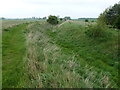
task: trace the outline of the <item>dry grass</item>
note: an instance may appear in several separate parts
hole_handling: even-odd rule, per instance
[[[96,68],[92,67],[86,63],[84,61],[82,58],[78,61],[76,57],[77,55],[74,53],[73,52],[69,54],[70,53],[66,53],[46,34],[46,30],[53,29],[53,26],[52,26],[47,23],[33,23],[35,24],[31,24],[28,28],[27,35],[26,34],[28,48],[27,61],[28,74],[30,78],[29,87],[35,87],[39,88],[44,87],[50,87],[58,88],[56,87],[67,88],[84,88],[103,87],[107,88],[108,87],[114,87],[114,85],[111,85],[111,82],[109,78],[109,72],[104,73],[104,72],[99,73],[94,69]],[[57,29],[59,27],[54,27],[54,29]],[[84,68],[83,66],[84,63]],[[54,31],[55,33],[55,30]]]
[[[28,23],[38,21],[40,20],[1,20],[2,22],[2,29],[10,28],[11,27],[24,23]]]

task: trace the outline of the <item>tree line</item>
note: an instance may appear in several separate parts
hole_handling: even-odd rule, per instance
[[[120,29],[120,3],[117,3],[119,4],[115,4],[114,6],[108,8],[101,14],[100,15],[98,19],[98,21],[102,22],[100,23],[105,23],[103,24],[114,26],[112,27]]]

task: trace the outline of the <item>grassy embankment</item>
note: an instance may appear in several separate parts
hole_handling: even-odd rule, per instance
[[[18,25],[24,23],[28,23],[37,21],[41,21],[39,20],[1,20],[2,22],[2,29],[4,29]]]
[[[29,75],[31,82],[27,82],[29,83],[29,87],[83,87],[81,88],[90,87],[98,87],[96,88],[105,87],[118,87],[117,83],[118,79],[118,71],[117,65],[118,67],[117,46],[118,41],[117,43],[118,36],[117,31],[116,31],[112,29],[107,30],[106,32],[109,32],[107,37],[94,39],[87,36],[85,33],[87,29],[86,25],[74,22],[67,22],[60,26],[56,27],[52,26],[47,23],[36,23],[29,28],[28,31],[28,52],[27,56],[28,60],[28,67]]]
[[[69,22],[65,23],[60,26],[52,26],[49,24],[45,22],[37,22],[30,25],[29,26],[25,32],[26,34],[26,45],[25,42],[25,38],[21,38],[21,40],[18,39],[23,36],[23,31],[22,31],[25,24],[12,28],[11,33],[8,30],[3,36],[3,65],[4,63],[3,70],[3,75],[4,73],[3,79],[3,83],[4,87],[38,87],[61,87],[61,88],[65,87],[69,87],[90,88],[95,87],[93,88],[110,87],[118,87],[117,82],[118,79],[117,74],[118,74],[117,69],[118,62],[117,59],[117,39],[118,35],[116,30],[110,29],[106,32],[110,32],[107,38],[95,39],[88,37],[85,33],[88,28],[89,27],[86,27],[87,24],[78,23],[74,22]],[[26,48],[27,54],[23,51],[25,51],[25,46]],[[25,63],[25,68],[23,68],[23,67]],[[22,74],[27,73],[24,75]],[[12,46],[15,45],[15,47]],[[16,41],[17,43],[14,42]],[[17,81],[18,83],[15,82]]]
[[[22,80],[24,76],[25,71],[24,70],[25,63],[26,59],[25,61],[26,51],[26,41],[24,32],[26,27],[29,24],[22,24],[20,25],[19,25],[6,29],[3,30],[2,43],[2,47],[3,45],[2,50],[3,50],[2,55],[2,65],[3,63],[2,72],[2,82],[3,88],[12,87],[12,88],[17,87],[21,87],[21,83],[22,84],[25,82],[23,81]]]

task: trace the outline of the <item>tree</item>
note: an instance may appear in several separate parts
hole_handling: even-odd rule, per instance
[[[107,25],[106,15],[109,10],[108,8],[102,13],[101,13],[98,19],[97,23],[105,25],[106,23]]]
[[[120,14],[120,3],[117,4],[116,4],[113,6],[108,8],[101,14],[100,15],[98,19],[98,21],[99,23],[109,25],[116,26],[115,23],[116,25],[119,21],[119,18],[118,18]],[[118,21],[118,22],[117,23],[117,21]]]
[[[89,22],[89,20],[87,19],[85,19],[85,22]]]
[[[68,16],[64,17],[64,19],[66,19],[70,20],[72,19]]]
[[[53,24],[53,25],[58,24],[58,18],[55,16],[50,15],[47,20],[48,23]]]
[[[114,24],[116,28],[120,29],[120,14],[119,16],[116,20]]]
[[[3,20],[6,18],[2,17],[0,18]]]
[[[64,18],[60,18],[60,21],[64,20],[62,19]]]
[[[119,14],[120,10],[120,4],[115,4],[114,6],[110,8],[108,12],[106,14],[107,24],[112,25],[113,25],[113,24],[116,20]]]
[[[43,19],[46,19],[48,17],[43,17]]]

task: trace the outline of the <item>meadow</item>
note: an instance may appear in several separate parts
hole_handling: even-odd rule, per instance
[[[3,88],[59,88],[116,88],[120,87],[118,81],[119,81],[118,72],[120,72],[118,68],[118,63],[119,65],[117,53],[118,54],[117,48],[118,50],[118,30],[111,28],[105,28],[106,36],[98,38],[93,38],[89,37],[86,33],[89,29],[95,29],[90,27],[90,25],[95,25],[95,22],[88,22],[72,20],[66,21],[60,24],[56,25],[52,25],[43,20],[39,20],[37,21],[3,21],[2,38],[2,76],[3,74],[2,80],[2,84]]]
[[[2,29],[10,28],[11,27],[24,23],[28,23],[38,21],[40,20],[16,20],[12,19],[14,20],[1,20],[2,22]]]

